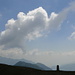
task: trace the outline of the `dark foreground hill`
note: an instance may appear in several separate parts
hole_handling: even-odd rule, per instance
[[[75,75],[75,71],[46,71],[34,69],[30,68],[22,67],[12,66],[8,65],[0,64],[0,75]]]

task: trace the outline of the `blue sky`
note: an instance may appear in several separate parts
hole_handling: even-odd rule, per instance
[[[52,52],[56,54],[57,54],[57,57],[59,56],[60,57],[60,52],[63,53],[63,52],[67,54],[72,53],[74,53],[75,47],[75,9],[74,9],[75,7],[73,3],[75,3],[75,0],[5,0],[0,0],[0,42],[1,52],[2,52],[0,56],[10,57],[12,52],[14,54],[11,56],[11,58],[15,58],[16,57],[13,57],[16,52],[18,52],[19,51],[28,52],[28,57],[27,55],[25,58],[25,59],[31,60],[35,62],[35,61],[40,62],[42,62],[48,65],[49,65],[50,62],[48,63],[43,60],[39,59],[36,57],[36,53],[41,54],[39,53],[44,53],[44,54],[51,51]],[[51,16],[54,16],[54,20],[52,20],[52,24],[54,25],[52,29],[50,29],[52,25],[50,25],[45,31],[45,26],[43,29],[42,26],[38,26],[36,27],[40,27],[41,30],[38,30],[36,31],[37,28],[32,25],[33,27],[31,27],[31,26],[24,29],[22,26],[23,32],[23,36],[21,32],[16,33],[15,31],[16,26],[18,26],[19,19],[20,19],[24,16],[23,14],[27,15],[30,12],[29,16],[30,15],[37,13],[38,11],[43,15],[42,19],[46,17],[45,16],[43,16],[47,14],[49,21],[50,19],[52,11],[55,14]],[[29,20],[23,24],[23,25],[27,23],[28,25],[32,24],[36,25],[37,22],[39,22],[39,24],[43,24],[45,22],[43,20],[39,19],[41,20],[40,22],[35,20],[36,22],[33,23]],[[32,57],[29,54],[30,53],[35,54],[35,58],[33,59],[29,57]],[[57,18],[58,20],[61,15],[63,17],[62,20],[59,20],[59,23],[55,20]],[[56,63],[62,64],[65,64],[66,62],[60,62],[60,61]],[[66,12],[66,9],[68,9],[67,14],[65,12],[64,16],[63,14],[64,10]],[[75,61],[71,60],[67,62],[68,63],[73,62],[75,62]],[[25,56],[19,57],[17,54],[17,58],[23,58]],[[53,61],[51,63],[54,62],[55,58],[54,58],[56,55],[54,55],[53,59]],[[66,60],[62,53],[63,60]],[[11,32],[6,32],[9,28]],[[33,30],[34,27],[35,31],[30,31],[31,28]],[[15,47],[16,48],[18,48],[17,50],[15,53]],[[6,50],[7,48],[7,55],[5,54],[6,52],[5,48]],[[8,23],[9,19],[11,22],[12,23]],[[13,22],[14,21],[15,21],[15,27],[14,25]],[[60,25],[55,26],[56,23],[58,24]],[[15,39],[19,39],[20,40],[15,41]],[[39,16],[38,14],[35,16],[33,17]],[[18,27],[18,30],[20,30],[20,27]],[[37,19],[42,18],[40,17],[36,19],[39,20]],[[43,58],[46,57],[45,54]],[[72,56],[71,54],[71,57],[74,57],[74,55]],[[55,63],[54,63],[50,65],[54,65]],[[14,20],[12,20],[11,20],[13,17]],[[12,25],[12,26],[9,27],[9,25]],[[18,44],[18,43],[22,43],[23,44]],[[22,49],[21,51],[20,50],[18,50],[18,49]],[[15,28],[13,29],[12,28],[14,27]],[[23,38],[25,40],[22,40]],[[36,60],[35,60],[36,58],[38,59]],[[19,15],[18,17],[16,16]],[[32,18],[31,15],[30,17]],[[51,24],[50,21],[49,23]],[[25,31],[25,36],[24,34]],[[43,21],[43,23],[41,22]],[[21,21],[20,23],[22,23]],[[55,23],[53,23],[54,21]],[[4,32],[2,31],[6,31]],[[19,36],[20,38],[18,38]],[[21,37],[22,39],[20,39]],[[12,50],[13,48],[13,52]],[[58,58],[60,59],[62,58]],[[42,8],[39,8],[40,7]],[[33,11],[35,12],[32,12]],[[42,54],[41,55],[42,57]],[[33,55],[32,56],[33,58]],[[66,57],[67,59],[67,56]],[[51,59],[52,61],[52,58]]]

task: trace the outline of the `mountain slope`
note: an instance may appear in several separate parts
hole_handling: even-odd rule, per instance
[[[44,69],[35,64],[28,63],[21,61],[17,62],[14,66],[19,66],[32,68],[42,70]]]
[[[37,65],[45,70],[51,70],[51,68],[50,68],[45,65],[41,63],[37,63],[36,65]]]

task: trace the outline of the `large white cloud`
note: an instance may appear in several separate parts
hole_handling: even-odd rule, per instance
[[[43,36],[43,31],[46,31],[48,27],[50,24],[49,22],[53,20],[55,19],[53,18],[57,17],[57,14],[53,13],[52,13],[50,18],[49,19],[47,13],[42,7],[38,7],[40,8],[35,9],[31,11],[30,11],[26,14],[22,12],[19,12],[18,16],[17,14],[17,18],[15,21],[13,18],[9,20],[8,21],[6,25],[5,26],[5,30],[0,33],[0,45],[3,45],[5,49],[6,48],[13,48],[17,47],[22,48],[23,44],[26,40],[34,40],[36,38]]]

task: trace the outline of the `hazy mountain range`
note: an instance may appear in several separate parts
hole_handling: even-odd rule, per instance
[[[24,59],[14,59],[3,57],[0,56],[0,63],[8,64],[9,65],[13,65],[18,62],[21,61],[23,61],[29,63],[34,63],[34,62]]]
[[[28,63],[21,61],[18,62],[14,65],[16,66],[27,67],[31,68],[38,69],[42,70],[43,68],[40,67],[35,64]]]
[[[47,70],[56,69],[56,65],[55,67],[51,67],[51,68],[44,65],[45,64],[39,63],[35,63],[31,61],[23,59],[14,59],[2,57],[0,55],[0,63],[4,64],[13,65],[21,61],[22,62],[26,63],[30,63],[31,66],[31,64],[39,66],[38,69],[42,69]],[[60,65],[62,66],[58,65],[60,66],[60,70],[69,71],[75,71],[75,63],[71,63],[71,64]],[[20,66],[24,65],[23,64],[23,63],[19,65]]]
[[[18,66],[27,67],[38,69],[43,70],[51,70],[51,68],[50,68],[45,65],[41,63],[35,63],[31,61],[23,59],[13,59],[2,57],[0,57],[0,63],[5,64]]]
[[[15,66],[19,66],[32,68],[42,70],[50,70],[52,69],[48,67],[43,64],[39,63],[34,64],[30,63],[22,62],[24,61],[20,61],[16,63]]]

